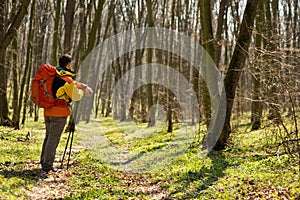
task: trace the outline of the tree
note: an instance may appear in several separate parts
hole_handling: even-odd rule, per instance
[[[0,81],[0,125],[4,125],[8,126],[12,123],[8,116],[8,111],[7,90],[6,71],[5,66],[6,50],[12,40],[16,35],[16,33],[21,24],[22,21],[27,12],[27,9],[30,3],[30,0],[23,0],[16,15],[8,26],[9,28],[7,31],[5,25],[6,23],[5,15],[6,17],[5,2],[1,0],[0,7],[0,35],[2,39],[0,41],[0,79],[3,81]]]
[[[167,119],[168,125],[167,132],[172,132],[173,130],[173,124],[172,119],[173,113],[172,111],[174,108],[172,104],[173,104],[173,100],[172,99],[173,95],[172,95],[170,90],[168,89],[166,90],[167,96],[167,107],[166,105],[167,111]],[[174,30],[175,30],[175,10],[176,2],[177,1],[173,0],[171,10],[172,8],[171,15],[171,29]],[[171,54],[167,57],[169,57],[168,65],[169,69],[171,67],[173,67],[173,54]],[[168,78],[169,84],[171,84],[170,79],[171,78],[169,74],[167,74],[165,75],[169,77],[165,77]],[[173,47],[173,38],[171,38],[170,45],[172,49]]]
[[[261,51],[262,47],[262,29],[264,25],[264,4],[261,0],[258,4],[258,8],[256,22],[256,33],[255,44],[256,50],[255,54],[256,62],[254,63],[253,70],[252,81],[253,79],[253,93],[251,109],[252,109],[251,115],[251,120],[252,126],[251,130],[257,130],[261,127],[261,122],[263,107],[261,100],[262,96],[261,87],[261,75],[260,58],[259,60],[260,55],[259,51]]]
[[[227,1],[225,0],[220,0],[220,9],[219,7],[217,30],[215,36],[215,62],[218,69],[220,69],[220,61],[222,50],[222,37],[223,27],[225,19],[224,15],[227,13]]]
[[[22,118],[26,117],[30,81],[38,65],[44,62],[49,62],[56,65],[58,53],[70,53],[74,58],[74,71],[79,72],[82,81],[95,89],[93,97],[85,97],[78,112],[81,120],[89,121],[92,109],[101,112],[103,116],[113,114],[122,120],[129,118],[134,119],[138,122],[154,123],[155,104],[161,104],[166,109],[168,118],[166,125],[171,132],[176,122],[180,122],[180,106],[171,90],[158,84],[146,84],[136,90],[131,98],[129,111],[124,110],[125,106],[121,95],[116,99],[110,99],[115,83],[128,71],[135,85],[148,74],[148,81],[169,76],[162,71],[154,75],[149,68],[148,72],[136,70],[131,71],[132,67],[154,62],[163,64],[189,79],[200,103],[201,116],[195,116],[192,110],[192,124],[197,119],[205,119],[208,126],[215,112],[210,109],[210,104],[214,105],[214,99],[209,96],[197,70],[182,57],[171,52],[171,48],[179,48],[180,53],[186,51],[180,43],[176,44],[181,38],[165,38],[161,42],[170,49],[166,51],[158,49],[137,49],[122,56],[112,63],[102,77],[97,77],[100,68],[91,68],[90,66],[100,66],[105,58],[105,51],[99,53],[90,60],[92,65],[79,65],[84,60],[88,60],[90,54],[96,45],[110,37],[126,30],[155,26],[183,33],[194,38],[196,45],[201,44],[215,62],[220,71],[225,76],[225,86],[228,97],[227,120],[216,148],[222,149],[228,143],[231,127],[235,128],[233,121],[238,124],[242,117],[249,117],[239,113],[252,112],[252,130],[258,129],[264,118],[263,107],[268,109],[270,118],[279,119],[283,109],[288,115],[282,115],[282,120],[293,115],[291,98],[296,107],[300,105],[299,91],[299,62],[297,58],[300,43],[298,38],[299,26],[299,0],[281,1],[277,0],[219,1],[197,0],[184,1],[174,0],[153,1],[143,0],[132,1],[76,0],[56,1],[51,0],[41,1],[27,1],[5,0],[0,3],[0,54],[0,79],[0,124],[10,124],[9,108],[13,107],[12,122],[16,128],[21,114],[16,114],[19,107],[24,113]],[[255,22],[256,34],[251,41],[251,35],[254,6],[257,2],[259,11]],[[206,57],[204,57],[201,72],[206,81],[211,81],[208,77],[210,73],[205,67]],[[143,46],[147,33],[134,36],[138,46]],[[122,45],[110,47],[125,50],[130,48],[127,38]],[[26,3],[30,4],[32,14],[24,14]],[[246,7],[242,22],[241,20],[245,3],[252,5]],[[130,89],[129,87],[124,89],[124,95]],[[180,83],[176,83],[175,87],[180,88]],[[38,114],[37,109],[35,109],[36,121]],[[278,127],[283,122],[278,120]],[[27,19],[22,21],[22,15]],[[250,44],[256,48],[249,48]],[[189,52],[192,57],[194,52]]]
[[[120,88],[117,88],[117,89],[122,91],[117,91],[117,93],[121,94],[113,100],[115,100],[114,105],[115,109],[113,115],[114,113],[114,119],[118,119],[121,121],[125,121],[126,119],[126,112],[124,102],[124,89],[122,81],[121,84]],[[121,79],[122,75],[122,70],[121,59],[119,58],[117,58],[115,62],[115,64],[113,64],[113,68],[115,75],[115,77],[114,82],[116,83]],[[118,32],[117,31],[117,21],[115,15],[113,17],[113,26],[115,36]],[[116,51],[120,51],[121,46],[119,45],[120,41],[116,37],[114,48],[115,46]],[[128,40],[128,38],[127,38],[124,40]],[[122,48],[126,48],[126,44],[125,47]]]
[[[64,52],[70,54],[71,49],[72,45],[72,28],[74,19],[75,9],[76,1],[74,0],[68,0],[66,6],[66,11],[64,17],[65,21],[64,46]]]
[[[11,125],[16,129],[19,129],[19,118],[20,120],[19,108],[18,104],[19,98],[19,81],[18,83],[19,73],[18,75],[19,68],[18,63],[19,65],[18,58],[18,48],[17,35],[13,38],[12,45],[12,50],[13,48],[12,55],[12,64],[13,86],[13,97],[12,104],[13,108],[12,123]],[[16,7],[16,2],[13,2],[13,10],[17,11],[15,7]]]
[[[148,127],[154,126],[155,122],[154,111],[153,109],[149,109],[153,106],[153,99],[152,84],[148,84],[147,87],[147,94],[148,106],[149,118]],[[152,10],[152,1],[150,0],[146,0],[147,10],[147,19],[148,27],[154,27],[153,13]],[[152,63],[153,51],[152,47],[151,49],[150,47],[147,52],[147,63]],[[147,68],[146,74],[148,83],[151,83],[152,77],[152,73],[151,68]],[[150,43],[152,42],[151,37],[152,37],[151,35],[148,39],[148,40]]]
[[[212,25],[212,17],[210,0],[199,0],[200,2],[200,8],[201,36],[201,42],[203,47],[210,57],[211,57],[214,62],[215,60],[215,52],[214,39]],[[209,92],[208,90],[207,83],[204,82],[204,79],[202,79],[202,98],[204,106],[205,124],[206,122],[206,124],[208,128],[210,122],[211,116],[211,108]],[[209,58],[207,58],[207,54],[203,52],[202,56],[201,71],[202,78],[203,76],[208,82],[209,80],[209,71],[210,69],[206,66],[208,66]]]
[[[269,84],[268,85],[268,91],[269,98],[268,102],[269,108],[269,112],[268,119],[272,119],[278,122],[282,120],[281,118],[280,111],[278,95],[277,84],[279,80],[277,75],[273,75],[279,73],[280,69],[280,59],[276,59],[276,53],[275,53],[278,48],[279,32],[278,28],[279,24],[278,22],[279,18],[279,13],[278,0],[274,0],[272,1],[265,1],[266,13],[266,35],[269,39],[265,45],[266,50],[270,52],[269,54],[265,55],[267,62],[272,66],[268,73],[270,73],[268,79]],[[271,8],[270,6],[271,3]]]
[[[251,39],[253,26],[257,7],[259,0],[248,0],[246,6],[244,13],[242,22],[234,51],[227,72],[226,76],[224,80],[225,92],[226,90],[227,107],[225,121],[223,129],[217,142],[214,148],[216,150],[220,150],[225,148],[228,142],[229,137],[231,132],[231,124],[230,124],[232,112],[233,105],[235,97],[236,90],[239,78],[242,70],[244,66],[245,61],[247,57],[247,52],[249,48]]]
[[[28,42],[27,46],[26,57],[26,62],[24,75],[21,83],[20,92],[20,97],[22,96],[23,98],[20,98],[18,106],[19,106],[19,117],[22,106],[22,99],[23,99],[23,111],[22,122],[20,123],[24,124],[25,122],[26,111],[27,103],[29,96],[30,76],[32,68],[32,47],[34,30],[33,29],[34,20],[35,10],[35,0],[33,0],[31,9],[29,27]],[[26,85],[26,89],[25,87]]]
[[[57,55],[58,53],[59,35],[59,22],[60,24],[61,15],[60,14],[62,1],[61,0],[57,0],[56,2],[55,11],[55,17],[54,21],[55,21],[53,33],[52,48],[52,65],[56,66],[58,63],[58,59]]]
[[[89,35],[87,48],[85,52],[84,53],[85,56],[83,56],[84,58],[87,57],[90,52],[92,52],[92,51],[96,44],[97,34],[98,28],[101,18],[105,0],[99,0],[97,7],[95,7],[95,17],[92,24],[91,29],[89,32]],[[86,83],[88,82],[90,72],[89,65],[84,66],[86,67],[80,69],[81,75],[81,80],[79,81]],[[74,109],[76,110],[78,109],[78,112],[76,113],[78,121],[80,119],[80,115],[81,117],[84,113],[86,117],[87,116],[86,112],[82,112],[85,105],[81,104],[80,104],[79,108],[76,108]],[[90,56],[90,60],[92,63],[91,59],[94,59],[91,57]],[[89,118],[84,119],[87,120],[89,120]]]
[[[138,92],[135,92],[131,99],[128,115],[128,118],[132,120],[134,119],[134,111],[137,112],[139,112],[140,111],[134,108],[140,108],[136,106],[138,103],[138,99],[141,98],[142,98],[142,90],[138,88]],[[137,10],[138,14],[138,15],[137,19],[133,21],[133,26],[139,28],[142,26],[142,15],[144,10],[144,6],[140,4],[142,4],[140,0],[138,0],[135,9]],[[143,58],[142,52],[144,52],[140,49],[136,49],[134,56],[135,55],[134,65],[137,66],[141,65],[142,61],[142,56]],[[139,72],[135,67],[133,76],[134,81],[133,85],[137,85],[138,83],[137,79],[138,80],[141,79]],[[137,44],[137,46],[141,46],[140,45],[141,38],[136,38]],[[140,106],[141,107],[144,105]]]

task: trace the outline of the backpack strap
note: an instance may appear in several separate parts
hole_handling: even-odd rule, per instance
[[[42,79],[37,82],[42,83],[43,83],[44,92],[44,96],[45,95],[48,97],[54,98],[53,95],[51,95],[48,91],[46,83],[46,81],[50,78],[52,77],[48,77],[43,79]]]

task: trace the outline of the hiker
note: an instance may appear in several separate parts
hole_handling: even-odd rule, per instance
[[[65,54],[59,58],[59,64],[56,68],[56,75],[53,81],[52,87],[52,91],[53,97],[61,101],[56,105],[54,105],[48,108],[44,108],[44,117],[46,128],[46,135],[43,143],[40,163],[41,163],[42,170],[48,173],[50,171],[57,172],[53,165],[55,159],[56,149],[60,140],[60,138],[66,124],[67,118],[71,113],[70,105],[71,101],[79,101],[82,97],[85,91],[89,96],[93,93],[92,89],[86,85],[72,80],[71,82],[61,78],[58,76],[63,76],[71,79],[76,74],[71,70],[72,64],[72,56]]]

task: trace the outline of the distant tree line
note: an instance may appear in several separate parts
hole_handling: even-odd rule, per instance
[[[161,103],[166,111],[168,131],[172,131],[174,122],[180,122],[180,109],[175,95],[165,86],[154,84],[147,84],[137,89],[131,98],[129,109],[126,111],[122,95],[111,100],[112,90],[120,78],[131,69],[142,64],[156,62],[166,65],[182,74],[191,83],[200,103],[199,112],[201,116],[193,116],[192,122],[196,118],[208,125],[211,117],[210,98],[205,82],[192,65],[177,55],[157,49],[140,49],[130,52],[115,60],[101,77],[96,77],[95,69],[82,69],[81,64],[97,45],[116,34],[142,27],[156,27],[169,29],[183,33],[201,44],[211,57],[222,74],[227,98],[227,108],[224,128],[214,149],[224,149],[228,143],[230,135],[234,126],[233,119],[238,121],[248,113],[252,113],[248,120],[253,130],[261,129],[262,121],[266,119],[282,128],[289,137],[284,139],[283,143],[300,140],[297,125],[297,116],[299,116],[300,89],[299,84],[300,58],[300,0],[245,0],[241,1],[231,0],[135,0],[118,0],[114,1],[96,0],[39,1],[33,0],[2,0],[0,5],[0,125],[10,126],[18,130],[28,117],[33,117],[38,120],[38,108],[32,104],[30,97],[30,86],[31,80],[38,66],[43,63],[50,63],[56,66],[58,56],[65,53],[71,54],[74,58],[75,71],[82,74],[89,73],[80,77],[95,89],[93,96],[86,99],[85,104],[77,107],[80,120],[89,121],[91,117],[103,116],[107,117],[112,115],[115,119],[122,121],[133,119],[139,122],[144,122],[151,126],[156,122],[150,107]],[[142,72],[146,74],[132,74],[136,80],[151,73]],[[293,127],[286,127],[285,118],[293,122]],[[93,60],[101,65],[101,61]],[[209,140],[209,134],[205,138]]]

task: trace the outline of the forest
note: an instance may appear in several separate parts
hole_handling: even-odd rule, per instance
[[[61,198],[82,199],[300,199],[300,141],[299,128],[300,98],[300,0],[117,0],[113,1],[97,0],[42,0],[2,0],[0,4],[0,132],[0,198],[51,199]],[[82,101],[72,103],[72,117],[76,123],[74,150],[70,169],[53,176],[50,181],[39,174],[37,163],[44,130],[43,109],[34,104],[31,97],[31,83],[38,67],[45,62],[57,67],[59,57],[64,54],[72,55],[72,70],[77,74],[76,79],[90,86],[95,92],[90,96],[85,95]],[[160,159],[172,157],[172,164],[166,164],[162,160],[164,170],[140,174],[141,168],[160,167]],[[132,151],[132,156],[124,164],[115,164],[122,161],[122,153]],[[121,152],[112,151],[103,136],[112,144],[121,146]],[[109,154],[104,160],[94,148],[97,139],[98,150]],[[177,151],[172,156],[163,150],[169,145]],[[63,135],[58,152],[62,153],[67,137]],[[137,169],[139,173],[123,170],[128,166]],[[199,152],[207,151],[204,158],[197,158]],[[145,156],[148,163],[139,163]],[[181,134],[183,128],[187,133]]]

